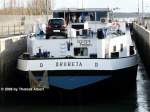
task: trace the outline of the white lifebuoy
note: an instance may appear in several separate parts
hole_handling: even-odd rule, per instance
[[[117,26],[119,29],[120,25],[118,22],[114,22],[113,21],[112,26],[116,28]]]

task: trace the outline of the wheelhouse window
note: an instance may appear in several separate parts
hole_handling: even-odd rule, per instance
[[[63,19],[50,19],[49,22],[50,25],[63,25],[64,23]]]
[[[86,48],[74,48],[74,55],[77,56],[88,56],[88,48],[84,47]]]
[[[116,52],[116,46],[113,46],[113,52]]]
[[[120,44],[120,50],[122,53],[123,49],[123,44]]]

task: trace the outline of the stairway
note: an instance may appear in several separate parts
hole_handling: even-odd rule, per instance
[[[63,57],[66,57],[67,53],[67,47],[66,43],[61,43],[60,46],[60,51],[61,55],[59,56]]]

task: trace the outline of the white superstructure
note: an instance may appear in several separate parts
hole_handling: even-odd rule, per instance
[[[23,59],[25,60],[20,59],[18,68],[21,70],[25,71],[32,70],[34,71],[39,70],[61,70],[63,69],[74,70],[78,69],[83,70],[93,69],[94,70],[108,70],[119,69],[134,65],[136,62],[136,51],[133,44],[130,34],[130,31],[127,30],[126,32],[117,33],[117,30],[112,27],[113,26],[107,25],[105,23],[105,28],[104,25],[99,29],[106,30],[105,35],[106,33],[105,37],[101,38],[101,39],[97,37],[98,35],[94,33],[92,37],[91,35],[93,34],[88,34],[87,36],[83,35],[76,35],[76,37],[69,37],[66,39],[61,39],[54,36],[56,38],[51,39],[47,39],[43,36],[39,38],[40,37],[32,37],[28,38],[28,48],[29,60]],[[90,65],[87,67],[85,66]],[[74,31],[76,31],[75,28]],[[44,55],[45,52],[45,57]]]
[[[67,27],[67,36],[59,36],[55,35],[48,38],[44,35],[29,36],[27,40],[27,52],[20,56],[18,60],[18,69],[23,72],[27,73],[29,77],[31,87],[43,87],[48,88],[50,85],[66,89],[73,89],[92,84],[98,81],[101,81],[109,78],[121,76],[122,73],[126,77],[132,77],[132,79],[135,79],[137,67],[137,57],[135,48],[131,38],[130,31],[126,27],[124,22],[108,22],[108,17],[102,17],[104,16],[108,16],[108,10],[104,9],[81,10],[77,10],[65,10],[62,12],[59,10],[55,12],[54,17],[58,15],[65,18],[68,24]],[[53,33],[57,34],[57,32],[61,34],[61,30],[57,29],[53,29]],[[80,14],[85,17],[78,16]],[[82,20],[78,19],[82,17]]]

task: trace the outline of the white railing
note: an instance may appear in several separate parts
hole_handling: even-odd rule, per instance
[[[13,35],[24,34],[25,30],[24,26],[13,24],[15,25],[1,25],[0,28],[0,37],[5,37],[6,36]]]

